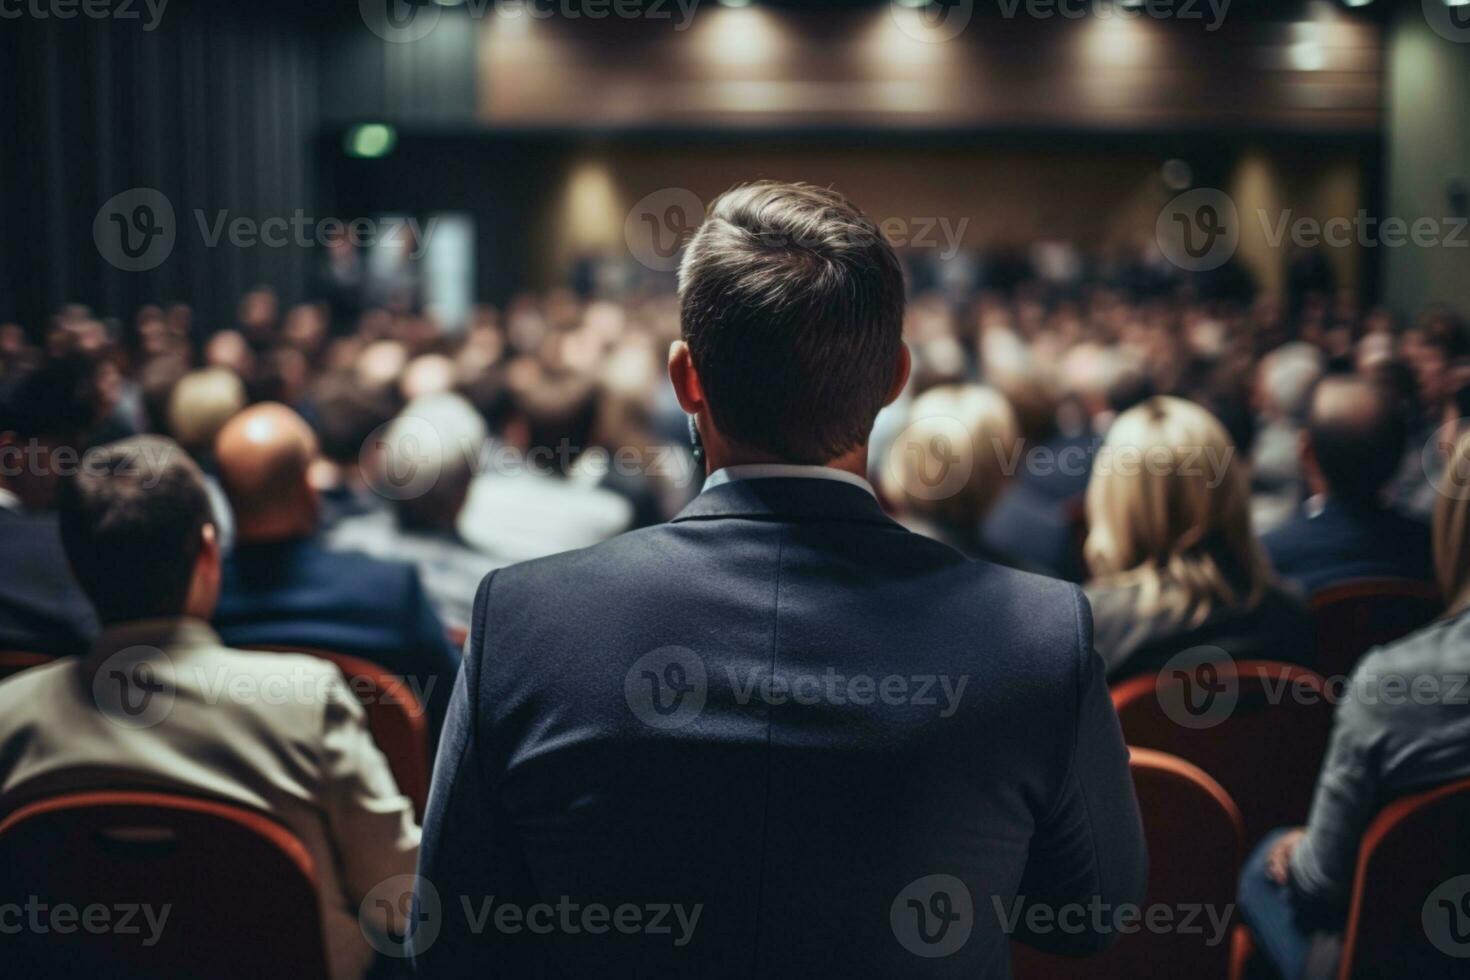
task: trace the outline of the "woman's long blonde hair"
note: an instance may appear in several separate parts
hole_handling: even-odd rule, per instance
[[[1448,613],[1457,613],[1470,606],[1470,432],[1466,432],[1457,439],[1450,453],[1439,487],[1440,495],[1435,508],[1433,524],[1433,546],[1436,575],[1440,589],[1446,601]]]
[[[1200,625],[1217,607],[1252,607],[1260,601],[1270,580],[1270,566],[1252,534],[1247,479],[1228,433],[1215,417],[1199,405],[1174,397],[1158,396],[1120,415],[1113,425],[1096,459],[1085,498],[1090,528],[1084,551],[1094,578],[1103,584],[1138,583],[1142,588],[1140,614],[1166,611],[1191,626]]]

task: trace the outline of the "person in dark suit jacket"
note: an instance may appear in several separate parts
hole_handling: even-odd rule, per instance
[[[228,646],[300,646],[362,657],[403,678],[427,706],[432,731],[440,730],[459,661],[412,565],[349,552],[330,552],[316,538],[319,503],[306,475],[317,449],[312,431],[296,413],[281,404],[267,403],[251,407],[235,417],[219,432],[216,453],[219,474],[237,521],[237,545],[224,565],[222,594],[212,622]]]
[[[671,347],[669,373],[682,408],[694,417],[709,474],[704,490],[672,523],[631,532],[597,546],[496,570],[482,583],[430,794],[410,949],[421,976],[457,978],[491,967],[506,976],[880,976],[1009,977],[1009,939],[1079,955],[1106,946],[1113,927],[1083,911],[1139,901],[1147,864],[1125,750],[1092,642],[1089,608],[1076,586],[966,559],[950,547],[907,531],[884,514],[863,477],[873,417],[901,391],[910,365],[900,334],[904,291],[897,261],[873,224],[833,190],[762,182],[723,194],[687,249],[680,277],[683,340]]]
[[[1348,376],[1329,376],[1318,383],[1310,401],[1309,417],[1301,447],[1301,467],[1312,496],[1301,513],[1262,539],[1276,573],[1299,584],[1309,594],[1350,579],[1391,577],[1434,582],[1430,527],[1387,508],[1382,492],[1396,472],[1407,441],[1406,425],[1388,393],[1368,379]]]
[[[85,653],[98,629],[94,611],[69,570],[55,518],[54,504],[63,458],[57,450],[78,451],[94,416],[90,365],[80,358],[60,358],[0,386],[0,541],[4,541],[4,561],[0,561],[0,649],[58,656]]]

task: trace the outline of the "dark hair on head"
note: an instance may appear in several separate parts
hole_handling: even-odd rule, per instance
[[[1312,452],[1333,496],[1346,501],[1367,504],[1375,503],[1381,490],[1397,472],[1402,461],[1408,435],[1406,421],[1392,393],[1381,385],[1361,377],[1345,375],[1329,375],[1320,380],[1313,391],[1307,423],[1307,432]],[[1338,396],[1333,403],[1322,403],[1337,388]]]
[[[763,182],[738,187],[718,197],[688,246],[679,273],[682,330],[718,430],[736,444],[794,462],[822,464],[864,443],[891,387],[901,343],[904,289],[899,262],[875,225],[839,193],[805,184]]]
[[[59,437],[64,440],[80,440],[93,425],[97,409],[96,364],[83,354],[68,354],[48,361],[37,368],[12,379],[0,389],[0,432],[14,432],[18,438]]]
[[[201,547],[201,529],[214,519],[200,469],[177,443],[159,436],[138,436],[90,450],[76,474],[62,482],[59,500],[59,523],[64,548],[74,574],[104,624],[147,618],[179,616],[184,611],[195,563]]]
[[[322,456],[329,461],[342,465],[356,463],[366,442],[375,430],[391,421],[398,411],[398,400],[390,388],[364,385],[352,372],[332,372],[320,378],[312,389],[306,414],[317,436]]]

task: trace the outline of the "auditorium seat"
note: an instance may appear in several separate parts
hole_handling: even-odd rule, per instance
[[[324,650],[295,646],[258,645],[252,648],[267,651],[300,653],[328,660],[337,665],[365,710],[368,725],[375,742],[387,761],[400,791],[412,801],[417,819],[421,822],[427,800],[430,752],[426,712],[415,694],[402,679],[370,661]]]
[[[1141,810],[1149,857],[1149,881],[1144,907],[1168,907],[1181,925],[1187,908],[1207,906],[1221,915],[1233,910],[1236,881],[1245,852],[1244,833],[1239,810],[1221,785],[1194,765],[1176,757],[1146,749],[1130,749],[1130,765]],[[1079,960],[1042,954],[1020,943],[1013,943],[1013,973],[1017,980],[1129,980],[1150,976],[1204,980],[1234,980],[1233,947],[1245,937],[1242,929],[1227,924],[1220,942],[1211,942],[1216,933],[1206,912],[1202,911],[1193,920],[1204,932],[1142,930],[1123,937],[1097,957]]]
[[[1327,677],[1348,676],[1361,656],[1373,647],[1392,642],[1425,625],[1441,612],[1443,605],[1437,589],[1429,583],[1407,579],[1376,578],[1351,580],[1319,591],[1311,597],[1310,604],[1318,640],[1317,668]]]
[[[0,904],[15,903],[29,917],[33,906],[46,929],[29,928],[4,938],[4,973],[12,976],[178,978],[206,976],[223,980],[254,980],[262,976],[326,977],[327,967],[314,863],[303,843],[275,821],[244,808],[208,800],[162,793],[105,791],[76,793],[39,800],[10,813],[0,825]],[[92,909],[107,909],[109,928],[83,927]],[[59,905],[78,911],[69,927],[52,916]]]
[[[1370,825],[1361,842],[1338,980],[1374,980],[1385,977],[1411,977],[1415,980],[1446,980],[1470,976],[1470,834],[1470,779],[1400,799],[1386,807]]]
[[[1233,661],[1222,657],[1208,681],[1235,698],[1218,702],[1211,716],[1181,724],[1179,706],[1198,692],[1197,679],[1174,671],[1133,678],[1113,687],[1112,696],[1129,747],[1153,749],[1180,757],[1203,769],[1221,784],[1240,808],[1249,847],[1274,828],[1304,824],[1329,738],[1334,710],[1320,675],[1296,666],[1272,661]]]
[[[23,651],[7,650],[0,652],[0,681],[21,671],[48,663],[54,658],[47,655]]]

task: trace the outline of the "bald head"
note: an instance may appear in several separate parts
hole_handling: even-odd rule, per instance
[[[308,481],[308,471],[318,452],[315,436],[302,418],[285,405],[265,402],[240,412],[221,429],[216,444],[216,463],[222,484],[233,508],[241,542],[275,540],[309,534],[315,530],[317,515],[317,498]]]
[[[1369,380],[1354,376],[1328,376],[1316,385],[1311,396],[1306,430],[1311,462],[1319,472],[1326,491],[1339,500],[1370,504],[1377,501],[1383,487],[1397,471],[1405,449],[1406,433],[1404,421],[1390,395],[1383,387]]]

